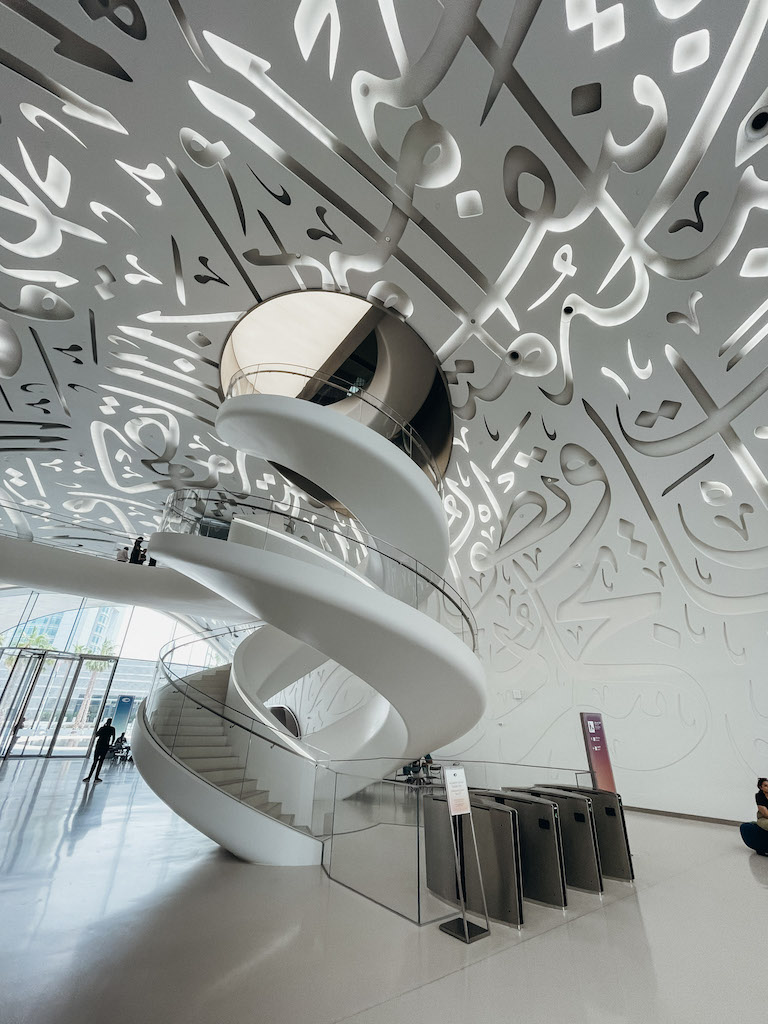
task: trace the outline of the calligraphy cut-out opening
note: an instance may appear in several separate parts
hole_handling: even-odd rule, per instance
[[[359,421],[405,449],[429,476],[444,475],[452,451],[453,417],[446,379],[429,347],[402,318],[382,303],[343,293],[310,290],[277,295],[247,312],[231,331],[221,358],[221,386],[224,394],[275,394],[328,406]],[[340,511],[346,511],[334,497],[310,481],[276,465],[277,469],[313,498]]]
[[[747,127],[747,135],[752,138],[756,136],[765,134],[768,129],[768,110],[762,109],[754,114],[750,120]]]
[[[602,91],[600,82],[591,82],[576,87],[572,90],[571,97],[571,108],[573,116],[579,116],[591,113],[600,109],[602,104]]]
[[[532,212],[537,212],[541,207],[544,197],[545,191],[544,184],[539,178],[532,174],[524,171],[520,175],[518,181],[518,193],[519,199],[522,205]]]

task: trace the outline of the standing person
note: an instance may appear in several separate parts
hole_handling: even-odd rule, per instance
[[[103,781],[99,774],[110,747],[115,737],[115,730],[112,726],[112,718],[108,718],[105,725],[97,731],[93,762],[89,774],[81,781],[88,783],[95,770],[96,775],[95,782],[99,782]]]
[[[130,563],[139,564],[142,548],[143,540],[144,540],[143,536],[140,536],[135,539],[132,550],[131,550],[129,559]]]
[[[762,829],[768,831],[768,778],[762,777],[757,780],[758,791],[755,795],[755,799],[757,807],[757,825]]]

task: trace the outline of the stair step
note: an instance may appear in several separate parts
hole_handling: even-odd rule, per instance
[[[165,724],[186,726],[213,725],[218,725],[221,721],[220,717],[213,711],[206,709],[183,710],[180,715],[178,713],[168,714],[161,710],[156,714],[154,720]]]
[[[199,774],[208,781],[218,786],[224,783],[233,783],[242,781],[243,771],[242,767],[233,769],[203,769],[197,770]]]
[[[190,767],[197,772],[208,775],[210,769],[218,770],[233,769],[242,769],[240,758],[231,754],[195,756],[189,757],[182,755],[178,748],[174,748],[174,753]]]
[[[155,733],[162,742],[188,747],[202,747],[208,750],[217,750],[221,747],[227,746],[226,737],[221,734],[207,735],[187,735],[178,733],[171,729],[155,728]]]
[[[225,735],[224,726],[217,724],[205,725],[193,726],[185,725],[173,730],[175,734],[181,737],[198,738],[201,742],[205,742],[208,737],[212,739],[226,739]],[[159,723],[156,728],[163,728],[164,726]]]
[[[280,808],[281,804],[278,802],[262,801],[260,803],[258,798],[250,798],[242,802],[247,803],[256,809],[271,816],[277,816],[273,813],[276,808]]]
[[[226,742],[224,737],[219,737],[220,742],[207,744],[197,742],[200,738],[193,738],[194,745],[187,742],[190,738],[186,737],[180,738],[176,737],[174,747],[177,756],[185,760],[196,758],[219,758],[232,755],[232,749]]]
[[[260,788],[255,780],[245,780],[244,782],[240,782],[225,784],[219,786],[223,791],[243,800],[255,797],[268,795],[268,791]]]

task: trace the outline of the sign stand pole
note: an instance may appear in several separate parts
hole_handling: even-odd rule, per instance
[[[470,943],[490,934],[490,925],[475,833],[465,776],[464,768],[443,768],[443,780],[446,792],[450,820],[457,888],[461,909],[461,917],[438,925],[440,930],[466,943]],[[486,924],[484,928],[467,919],[464,879],[459,850],[459,844],[463,838],[463,818],[466,814],[469,817]]]

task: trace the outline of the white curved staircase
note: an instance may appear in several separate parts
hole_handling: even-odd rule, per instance
[[[360,787],[349,776],[384,777],[402,762],[449,743],[468,731],[480,719],[485,703],[485,675],[474,653],[471,616],[440,577],[448,558],[448,535],[439,494],[425,474],[406,454],[370,428],[332,408],[274,395],[249,394],[227,399],[217,417],[217,432],[234,447],[287,467],[333,494],[357,517],[349,529],[276,510],[264,515],[247,502],[235,504],[226,541],[192,533],[160,532],[151,538],[152,555],[269,625],[251,632],[235,651],[232,667],[178,681],[169,680],[139,717],[136,764],[154,790],[187,820],[242,858],[267,863],[319,863],[321,849],[315,774],[318,762],[335,770],[337,797]],[[370,684],[372,697],[351,715],[297,743],[275,724],[270,731],[264,701],[330,658]],[[206,511],[196,521],[182,529],[198,529]]]
[[[285,824],[293,825],[295,815],[282,813],[282,803],[270,799],[268,790],[261,788],[257,779],[249,778],[244,773],[243,758],[230,736],[231,731],[225,719],[214,715],[204,707],[185,700],[181,692],[170,686],[165,687],[157,706],[157,715],[154,721],[154,731],[158,740],[167,747],[173,747],[174,757],[217,788]],[[225,704],[231,670],[226,666],[222,669],[209,670],[186,677],[186,681],[217,703]]]

